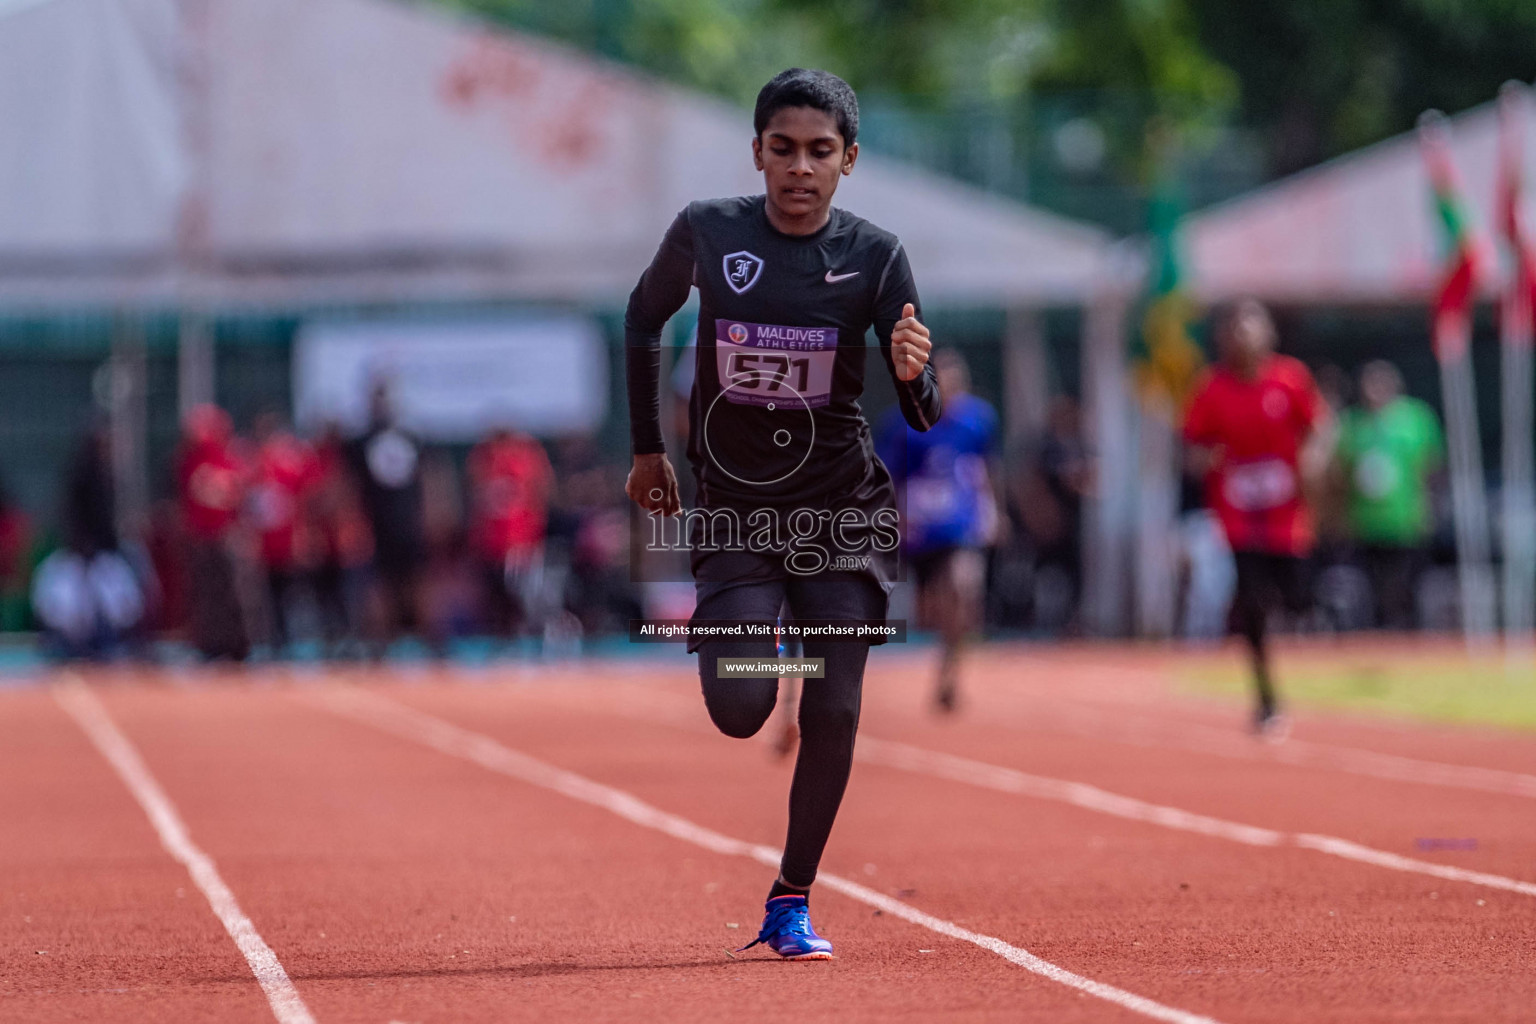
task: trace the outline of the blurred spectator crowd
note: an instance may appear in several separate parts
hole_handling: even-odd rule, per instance
[[[187,415],[163,498],[134,529],[122,525],[113,484],[110,436],[104,424],[88,430],[68,470],[55,524],[42,529],[0,493],[0,629],[37,628],[46,652],[58,658],[154,657],[168,640],[209,660],[286,656],[378,657],[402,641],[440,655],[458,637],[572,642],[584,635],[619,632],[641,611],[628,571],[628,524],[620,469],[603,461],[589,438],[570,438],[555,444],[555,462],[539,439],[498,428],[467,451],[427,444],[398,424],[382,386],[372,396],[370,426],[351,438],[332,426],[304,439],[274,412],[259,416],[249,437],[238,435],[227,412],[208,404]]]
[[[60,657],[148,656],[157,641],[177,640],[207,659],[242,660],[250,656],[376,657],[403,640],[438,654],[459,637],[558,643],[621,632],[644,611],[644,596],[629,571],[630,511],[622,500],[624,467],[584,437],[545,444],[511,429],[497,430],[466,451],[425,444],[397,423],[382,387],[372,397],[371,425],[355,437],[330,427],[304,439],[276,414],[259,416],[249,437],[239,436],[224,411],[205,405],[187,415],[168,493],[137,528],[121,532],[106,427],[89,430],[67,473],[55,525],[42,530],[0,492],[0,630],[37,629],[49,654]],[[1373,362],[1354,379],[1335,366],[1317,369],[1318,390],[1329,407],[1329,465],[1310,495],[1321,529],[1310,577],[1313,606],[1296,625],[1311,630],[1454,628],[1456,600],[1440,425],[1428,404],[1403,394],[1403,380],[1391,363]],[[990,553],[985,618],[991,632],[1069,637],[1080,632],[1085,509],[1095,487],[1095,461],[1075,399],[1055,396],[1038,435],[1015,439],[995,469],[1002,526]],[[1175,545],[1177,632],[1194,640],[1225,633],[1235,582],[1231,552],[1194,479],[1186,477]]]

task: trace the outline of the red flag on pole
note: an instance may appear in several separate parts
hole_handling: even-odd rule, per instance
[[[1523,206],[1523,136],[1521,120],[1522,87],[1507,87],[1501,94],[1499,111],[1500,121],[1500,169],[1498,189],[1498,218],[1501,232],[1512,256],[1511,275],[1502,306],[1502,315],[1505,319],[1503,335],[1508,343],[1531,345],[1532,312],[1536,307],[1536,265]]]
[[[1437,358],[1443,363],[1464,356],[1470,337],[1469,315],[1475,292],[1483,274],[1483,254],[1474,234],[1464,201],[1460,180],[1450,154],[1443,115],[1431,111],[1421,118],[1419,132],[1421,147],[1436,207],[1447,244],[1447,258],[1435,299],[1433,341]]]

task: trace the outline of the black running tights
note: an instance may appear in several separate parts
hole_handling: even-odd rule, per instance
[[[799,705],[800,744],[790,793],[788,830],[780,877],[791,886],[809,888],[815,876],[850,774],[868,644],[810,639],[804,642],[804,658],[824,658],[825,678],[804,680]],[[877,583],[861,576],[721,584],[701,583],[696,619],[772,622],[786,603],[798,619],[884,619],[886,597]],[[776,652],[773,638],[705,642],[699,646],[699,667],[706,706],[713,722],[724,734],[739,738],[752,737],[768,720],[777,704],[778,678],[722,678],[717,665],[719,658],[771,658]]]

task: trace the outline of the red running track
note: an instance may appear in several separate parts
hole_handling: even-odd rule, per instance
[[[1521,1021],[1536,1014],[1536,895],[1299,848],[1234,841],[1221,827],[1334,836],[1380,854],[1526,884],[1536,883],[1536,801],[1519,780],[1536,778],[1536,736],[1304,716],[1290,757],[1241,735],[1241,707],[1170,697],[1155,659],[1136,652],[998,649],[973,661],[964,713],[951,721],[928,715],[922,659],[884,651],[872,662],[863,729],[866,743],[823,869],[870,891],[817,891],[817,926],[837,943],[839,960],[799,965],[725,950],[751,940],[772,870],[737,851],[708,849],[712,834],[771,847],[781,842],[788,772],[763,740],[731,741],[710,730],[685,660],[673,670],[603,668],[448,672],[93,678],[89,692],[138,754],[316,1022],[716,1020],[783,1015],[795,1020],[1136,1021]],[[274,1021],[273,1004],[186,868],[170,856],[129,787],[50,688],[0,692],[0,1019],[7,1021]],[[1112,993],[1086,993],[910,919],[908,909],[1034,955]],[[1216,835],[1136,817],[1149,806],[1217,819]],[[1015,777],[1097,787],[1018,793],[986,783]],[[972,775],[948,778],[923,768],[959,756]],[[647,826],[658,811],[683,819],[684,838]],[[1423,849],[1424,838],[1475,840],[1475,848]],[[1488,769],[1472,784],[1435,766]],[[1380,754],[1412,778],[1373,775]],[[915,748],[923,757],[897,768],[889,755]]]

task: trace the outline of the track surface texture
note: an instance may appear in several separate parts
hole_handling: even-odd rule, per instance
[[[836,961],[787,964],[758,949],[729,955],[754,937],[783,829],[790,764],[773,756],[770,732],[743,742],[713,732],[686,657],[543,667],[259,669],[238,673],[61,672],[46,684],[0,691],[0,1021],[424,1023],[523,1021],[959,1021],[1488,1022],[1536,1020],[1536,733],[1304,712],[1284,744],[1245,735],[1245,707],[1229,698],[1183,696],[1172,682],[1181,655],[1142,648],[980,648],[967,664],[961,713],[937,718],[928,707],[931,652],[879,650],[870,661],[858,761],[812,904],[817,927],[837,944]]]

